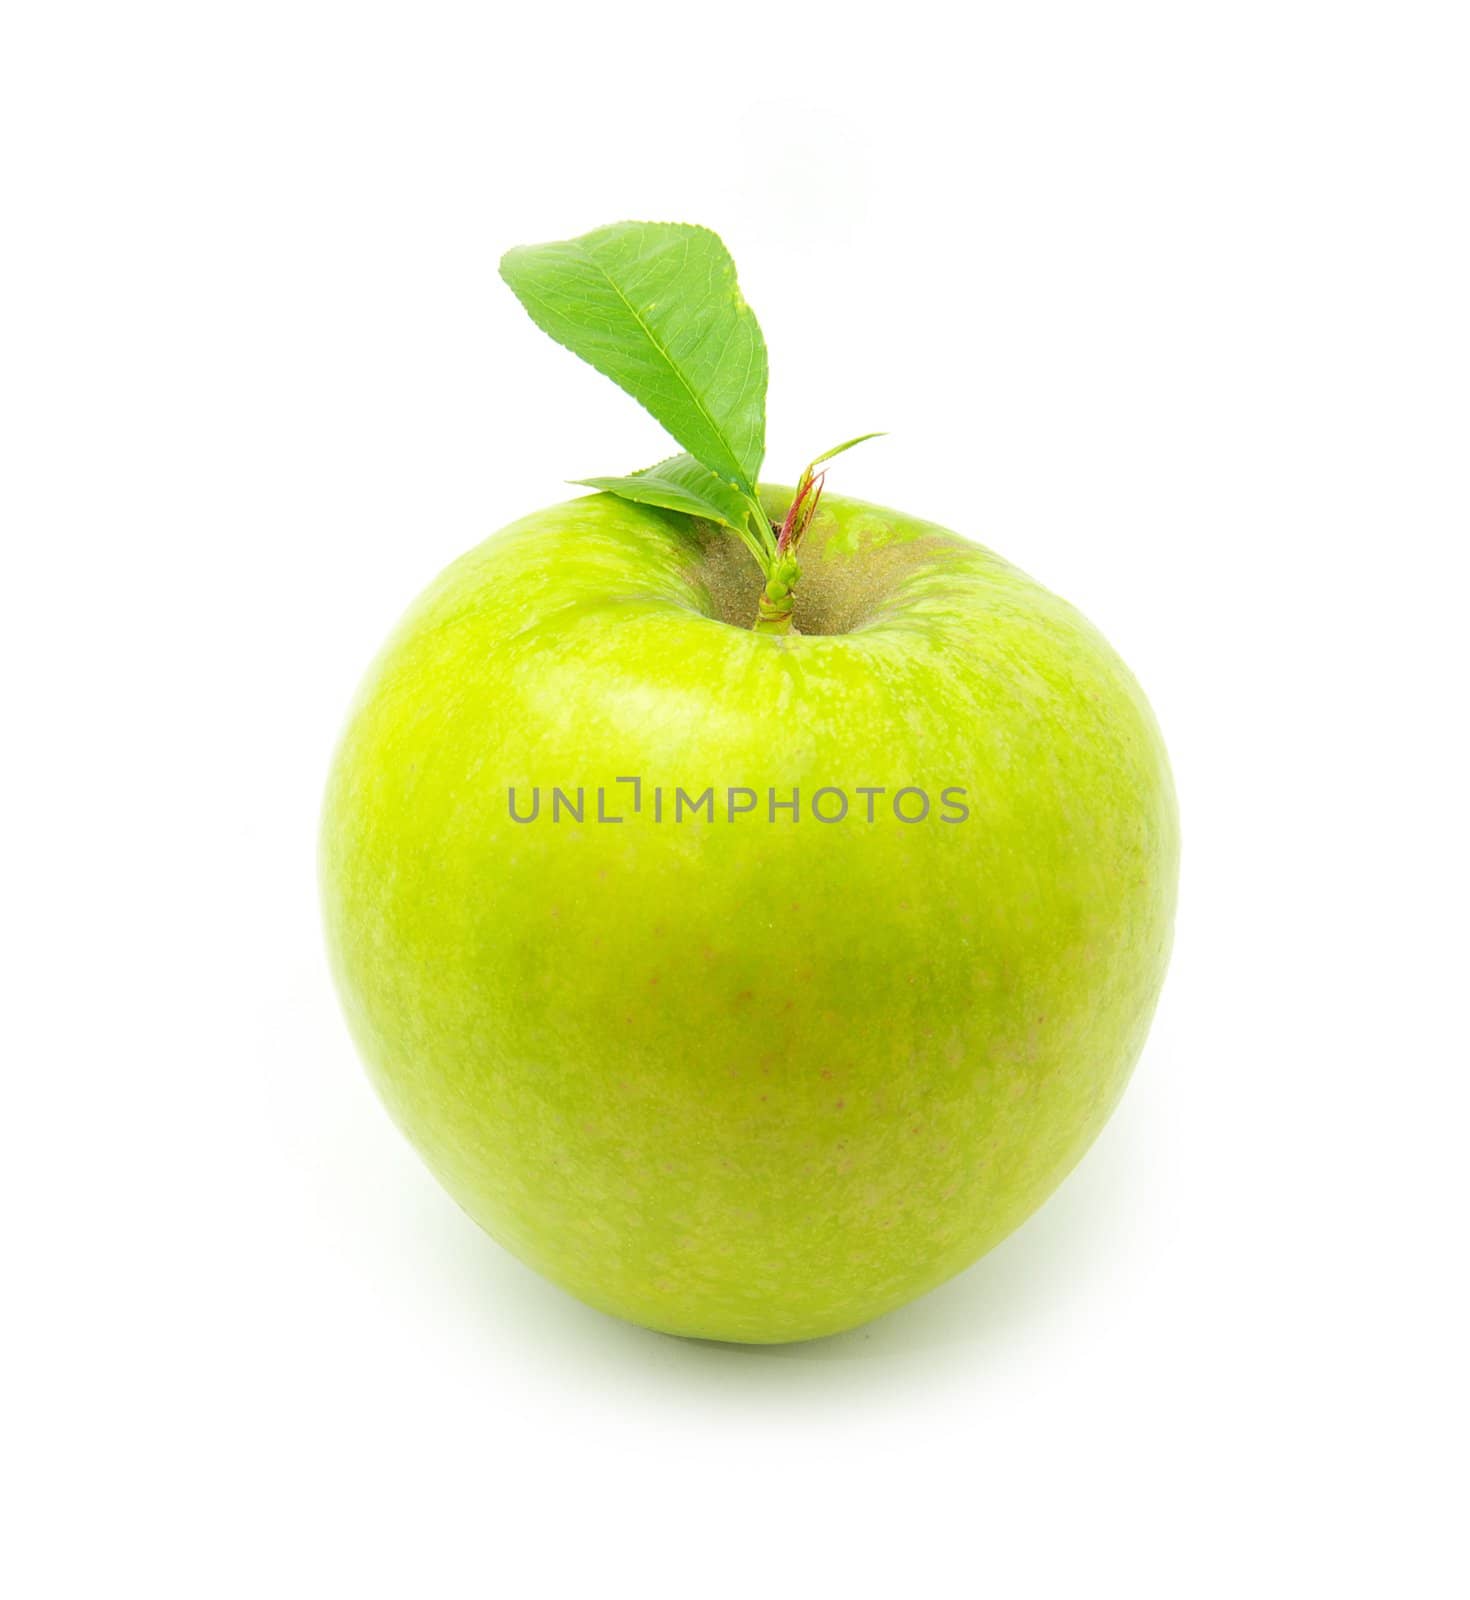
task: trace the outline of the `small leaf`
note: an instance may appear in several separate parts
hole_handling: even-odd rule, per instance
[[[815,469],[858,444],[884,435],[880,432],[872,432],[849,440],[814,458],[802,472],[793,501],[780,528],[777,540],[777,553],[784,555],[795,548],[814,518],[820,501],[826,474]]]
[[[733,527],[743,526],[749,517],[749,504],[741,492],[731,487],[688,454],[682,454],[631,475],[619,477],[597,477],[572,481],[642,503],[653,505],[718,522]]]
[[[764,569],[772,540],[767,519],[759,504],[715,475],[689,454],[682,454],[625,477],[597,477],[573,481],[635,502],[651,505],[722,524],[734,530],[745,541]],[[764,532],[766,550],[757,549],[753,528]]]
[[[865,434],[849,440],[831,449],[815,458],[808,466],[808,474],[814,468],[859,444],[875,438],[886,436],[885,432],[879,431]]]
[[[501,260],[501,274],[538,326],[631,394],[703,465],[725,482],[751,495],[764,453],[767,357],[758,322],[739,291],[733,262],[717,234],[694,225],[627,222],[601,228],[573,240],[512,249]]]

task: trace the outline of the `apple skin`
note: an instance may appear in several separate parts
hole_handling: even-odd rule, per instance
[[[453,1198],[505,1248],[592,1306],[664,1332],[739,1343],[803,1340],[852,1328],[933,1288],[977,1259],[1039,1207],[1086,1150],[1119,1099],[1144,1040],[1168,962],[1179,855],[1175,798],[1162,741],[1139,687],[1106,642],[1075,610],[995,555],[937,526],[829,495],[805,543],[796,625],[835,630],[774,637],[749,631],[759,579],[734,535],[599,494],[546,509],[510,526],[450,566],[409,611],[363,682],[330,774],[320,843],[329,955],[352,1032],[388,1110]],[[652,786],[717,789],[718,819],[651,820]],[[807,798],[822,785],[846,789],[853,805],[842,824],[812,821]],[[896,821],[888,796],[911,785],[935,798],[927,821]],[[549,820],[550,786],[584,790],[588,821]],[[801,791],[800,821],[769,817],[768,790]],[[726,821],[727,787],[756,789],[760,809]],[[963,787],[968,819],[940,822],[937,794]],[[510,786],[523,816],[538,785],[543,809],[534,824],[510,820]],[[597,786],[623,823],[594,823]],[[869,824],[857,786],[885,786]],[[623,775],[642,778],[642,813],[634,815]],[[761,491],[778,518],[791,491]]]

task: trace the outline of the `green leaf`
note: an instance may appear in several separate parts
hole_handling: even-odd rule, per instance
[[[501,274],[538,327],[610,378],[644,406],[690,454],[718,477],[748,494],[753,493],[764,452],[767,356],[759,325],[738,289],[734,263],[714,232],[694,225],[627,222],[601,228],[573,240],[512,249],[501,260]]]
[[[745,541],[764,569],[775,544],[768,520],[758,502],[716,476],[689,454],[682,454],[625,477],[597,477],[573,481],[636,502],[655,506],[722,524],[734,530]]]
[[[714,521],[736,528],[744,526],[749,517],[749,503],[741,492],[727,484],[689,455],[682,454],[631,475],[618,477],[596,477],[572,481],[642,503],[653,505]]]
[[[858,436],[830,449],[817,457],[809,464],[808,471],[832,459],[859,444],[878,437],[886,436],[884,432],[878,431]]]

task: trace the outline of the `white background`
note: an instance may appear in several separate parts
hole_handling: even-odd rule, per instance
[[[1448,2],[815,6],[17,3],[0,31],[5,1000],[3,1091],[5,1588],[29,1596],[1464,1594],[1466,1404],[1465,640],[1470,326],[1466,11]],[[675,1342],[603,1319],[544,1284],[482,1237],[437,1189],[375,1103],[339,1020],[320,949],[314,882],[315,815],[330,748],[355,680],[399,611],[450,558],[583,475],[645,465],[663,443],[649,418],[534,330],[495,275],[501,250],[628,216],[706,221],[726,237],[773,351],[769,476],[788,479],[814,450],[869,427],[892,433],[839,462],[832,487],[937,519],[988,542],[1093,616],[1146,684],[1174,753],[1187,842],[1176,965],[1126,1103],[1083,1165],[1036,1219],[958,1282],[865,1330],[816,1345],[756,1351]]]

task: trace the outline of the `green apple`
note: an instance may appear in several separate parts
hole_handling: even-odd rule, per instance
[[[967,1266],[1035,1211],[1082,1155],[1122,1094],[1155,1008],[1170,947],[1179,848],[1166,752],[1141,690],[1103,638],[1075,610],[995,555],[944,529],[858,501],[825,498],[803,531],[790,632],[750,626],[789,594],[725,527],[600,493],[527,516],[452,565],[410,611],[367,676],[330,772],[320,866],[331,959],[352,1031],[390,1113],[456,1201],[502,1245],[591,1306],[666,1332],[747,1343],[808,1339],[850,1328],[919,1296]],[[781,524],[795,493],[762,487],[762,511]]]
[[[1166,755],[1141,691],[1105,642],[1076,612],[996,556],[941,528],[855,501],[822,498],[827,463],[872,433],[818,455],[793,489],[762,488],[767,350],[722,242],[690,224],[626,223],[506,254],[501,273],[539,327],[639,399],[684,451],[638,473],[580,480],[604,491],[524,518],[454,564],[411,610],[364,683],[328,781],[320,859],[330,954],[351,1027],[386,1105],[452,1196],[506,1247],[593,1306],[667,1332],[751,1343],[811,1338],[853,1327],[922,1293],[968,1265],[1037,1207],[1083,1153],[1116,1103],[1141,1047],[1167,965],[1177,868],[1177,823]]]

